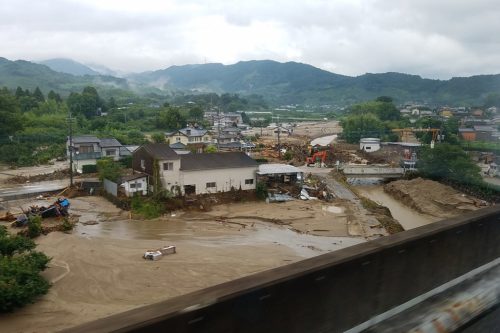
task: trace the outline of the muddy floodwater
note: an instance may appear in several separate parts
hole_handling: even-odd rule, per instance
[[[421,214],[409,207],[403,204],[388,194],[384,192],[383,185],[376,184],[374,185],[355,185],[355,188],[359,194],[364,196],[373,201],[388,208],[391,212],[392,216],[402,225],[405,230],[416,228],[439,220],[440,219],[429,215]]]
[[[92,238],[110,238],[128,240],[159,240],[169,243],[175,244],[175,242],[181,241],[195,244],[199,246],[214,247],[274,244],[283,246],[294,251],[296,255],[306,258],[332,251],[364,242],[364,239],[349,237],[336,237],[312,235],[293,231],[285,227],[263,222],[252,222],[249,226],[228,230],[221,234],[221,224],[213,221],[179,220],[158,219],[139,221],[135,220],[107,221],[92,225],[77,225],[76,232],[83,237]],[[325,211],[341,211],[336,206],[325,207]]]

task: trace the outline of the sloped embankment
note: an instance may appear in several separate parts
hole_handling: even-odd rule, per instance
[[[400,180],[392,182],[384,186],[384,191],[403,203],[421,213],[430,215],[441,218],[447,218],[459,215],[465,212],[476,210],[480,208],[482,201],[459,192],[451,187],[435,181],[420,178],[416,178],[411,180]]]

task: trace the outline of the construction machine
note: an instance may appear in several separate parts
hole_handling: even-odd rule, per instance
[[[311,156],[306,158],[306,162],[307,166],[313,165],[319,162],[320,162],[321,165],[324,165],[326,161],[328,151],[324,150],[325,151],[320,151],[316,152]]]

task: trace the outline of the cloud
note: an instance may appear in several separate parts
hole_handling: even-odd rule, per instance
[[[13,59],[40,60],[55,57],[68,57],[82,62],[103,64],[111,68],[128,71],[143,71],[190,63],[219,62],[230,64],[241,60],[262,59],[303,62],[341,74],[358,75],[368,72],[398,71],[436,78],[500,72],[500,42],[496,36],[500,30],[500,3],[492,0],[440,0],[344,0],[276,1],[166,0],[52,0],[20,0],[16,1],[0,0],[0,34],[1,56]]]

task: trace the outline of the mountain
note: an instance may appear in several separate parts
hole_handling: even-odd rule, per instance
[[[39,62],[39,63],[47,66],[53,70],[57,72],[65,73],[74,75],[78,76],[91,75],[100,75],[101,73],[92,69],[85,65],[70,59],[58,58],[53,59],[49,59],[44,61]]]
[[[73,91],[80,92],[85,86],[90,85],[106,89],[130,89],[126,80],[109,76],[99,76],[95,75],[77,76],[55,71],[45,65],[22,60],[12,61],[0,57],[0,87],[5,86],[9,88],[14,89],[19,86],[25,89],[33,90],[38,86],[44,93],[48,93],[49,89],[66,95]]]
[[[112,94],[114,89],[146,95],[165,96],[171,94],[216,92],[217,93],[235,93],[243,95],[259,94],[273,105],[292,104],[322,105],[327,104],[343,106],[362,101],[370,100],[382,95],[393,97],[399,104],[406,101],[425,102],[430,104],[467,105],[471,106],[482,105],[490,93],[500,95],[500,75],[481,75],[440,80],[426,79],[416,75],[397,73],[366,74],[355,77],[336,74],[305,64],[293,62],[281,63],[269,60],[257,61],[244,61],[231,65],[225,65],[216,63],[196,65],[173,66],[160,70],[130,75],[124,78],[106,75],[73,75],[56,71],[47,66],[22,60],[13,61],[0,57],[0,85],[14,89],[19,86],[33,90],[38,85],[46,94],[50,89],[66,95],[73,91],[80,91],[87,85],[93,85]]]
[[[500,75],[483,75],[445,80],[424,79],[419,76],[399,73],[366,74],[355,77],[336,74],[305,64],[293,62],[282,63],[265,60],[239,62],[232,65],[225,65],[216,63],[197,65],[173,66],[166,69],[132,75],[127,78],[132,82],[153,86],[165,90],[183,90],[193,92],[207,92],[249,94],[260,94],[270,101],[281,104],[285,103],[314,104],[334,104],[345,105],[375,98],[382,95],[391,96],[399,102],[414,101],[451,105],[460,104],[479,105],[489,93],[500,93]]]

